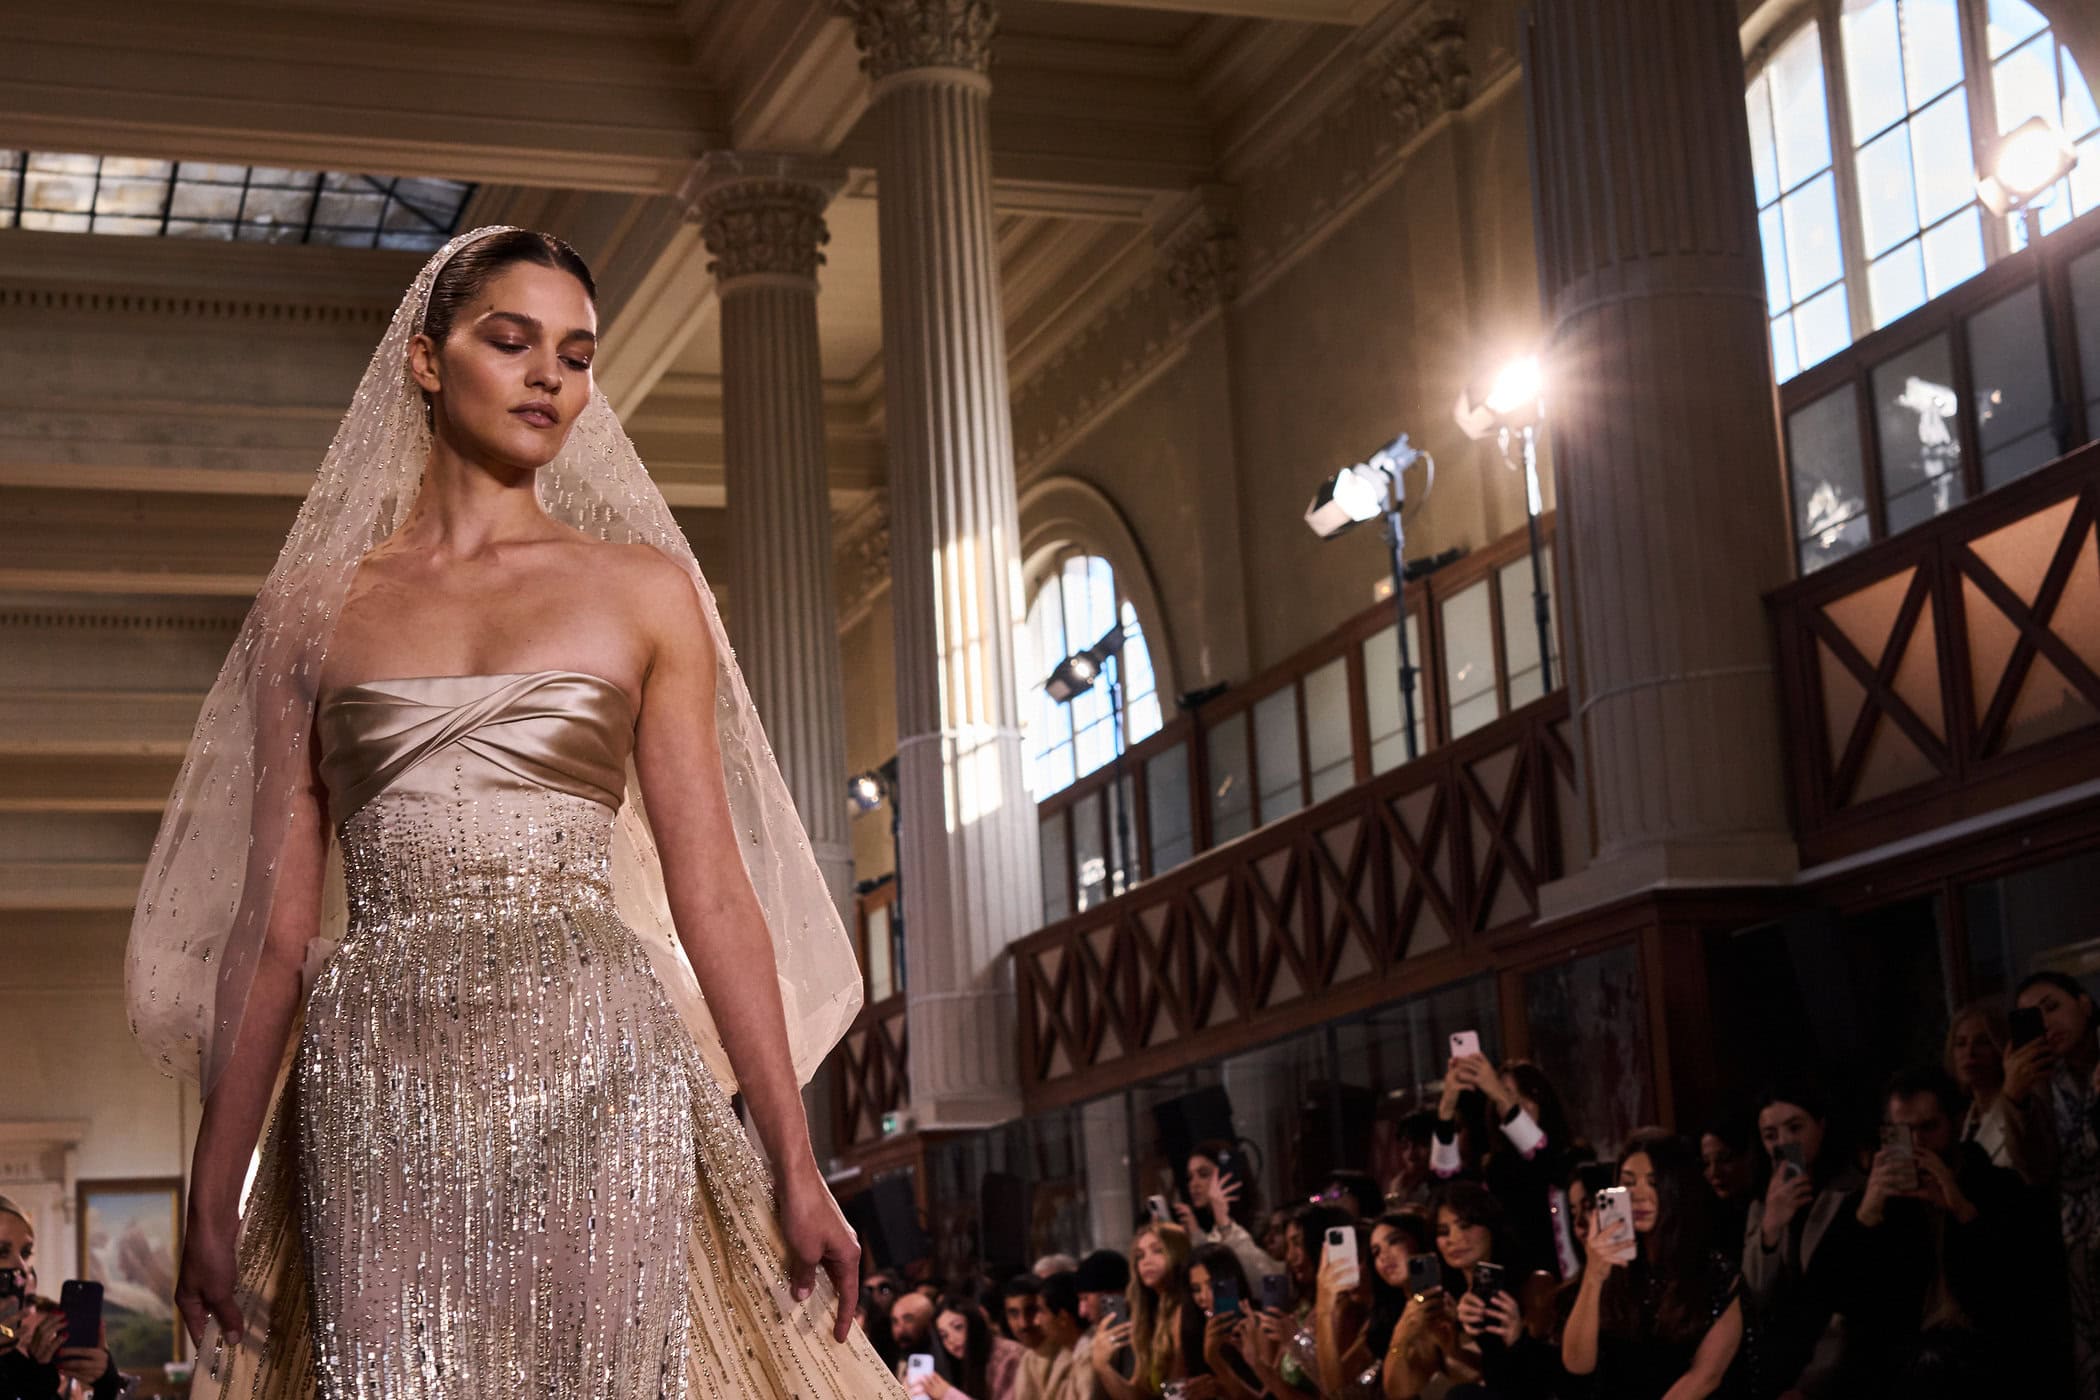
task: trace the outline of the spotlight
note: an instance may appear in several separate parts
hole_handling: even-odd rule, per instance
[[[1540,358],[1534,354],[1516,358],[1501,368],[1477,403],[1470,390],[1462,391],[1454,408],[1454,419],[1468,437],[1478,440],[1509,431],[1520,431],[1538,425],[1542,411],[1544,380]]]
[[[874,810],[881,805],[884,797],[884,788],[877,774],[871,770],[853,776],[849,782],[849,800],[856,811],[863,814]]]
[[[1400,487],[1401,474],[1426,456],[1411,445],[1405,432],[1361,462],[1345,468],[1321,482],[1304,516],[1307,525],[1322,539],[1333,539],[1365,521],[1382,518],[1387,512],[1389,485],[1403,500],[1405,493]]]
[[[1992,213],[2002,217],[2046,202],[2050,191],[2078,164],[2078,153],[2059,128],[2043,117],[2033,117],[2001,138],[1993,152],[1988,171],[1978,181],[1977,188],[1980,199]]]
[[[1066,702],[1091,689],[1098,678],[1108,657],[1119,654],[1125,635],[1122,625],[1117,625],[1104,634],[1093,646],[1066,658],[1055,668],[1045,683],[1046,693],[1055,701]]]

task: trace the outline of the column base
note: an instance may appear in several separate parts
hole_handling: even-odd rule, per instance
[[[1021,1116],[1014,1006],[1011,993],[1001,988],[981,988],[907,996],[912,1125],[920,1131],[975,1129],[1009,1122]]]
[[[1668,888],[1790,885],[1799,869],[1799,850],[1789,833],[1753,833],[1735,837],[1656,842],[1600,855],[1583,869],[1539,888],[1539,923],[1551,922],[1648,891]]]

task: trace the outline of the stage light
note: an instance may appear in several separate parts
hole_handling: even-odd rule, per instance
[[[2056,186],[2078,164],[2078,153],[2057,126],[2037,115],[2003,136],[1995,147],[1987,170],[1977,182],[1978,197],[1993,214],[2001,216],[2045,205]],[[2036,231],[2030,226],[2030,243]]]

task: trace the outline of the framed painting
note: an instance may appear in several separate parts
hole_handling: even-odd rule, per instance
[[[174,1303],[177,1268],[181,1255],[182,1183],[179,1177],[79,1181],[77,1214],[81,1276],[104,1284],[104,1323],[108,1348],[120,1369],[157,1373],[165,1363],[182,1359],[185,1336]]]

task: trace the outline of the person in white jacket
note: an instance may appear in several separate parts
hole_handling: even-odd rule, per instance
[[[1265,1276],[1286,1274],[1285,1264],[1264,1251],[1243,1222],[1256,1216],[1258,1207],[1252,1186],[1240,1176],[1245,1159],[1231,1143],[1208,1141],[1196,1146],[1187,1162],[1188,1200],[1175,1202],[1174,1212],[1194,1243],[1216,1243],[1230,1248],[1257,1289]]]

